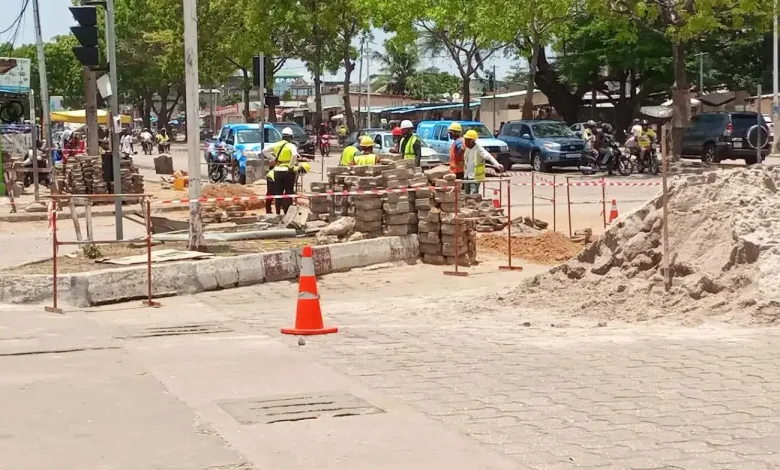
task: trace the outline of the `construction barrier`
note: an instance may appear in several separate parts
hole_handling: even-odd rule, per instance
[[[48,196],[50,200],[48,213],[50,234],[52,242],[53,305],[44,307],[46,312],[62,314],[62,310],[58,305],[58,267],[57,263],[58,247],[65,245],[119,244],[129,242],[125,240],[94,240],[92,229],[91,204],[94,199],[104,200],[123,199],[141,199],[144,215],[146,231],[145,239],[147,251],[147,299],[143,301],[144,305],[151,307],[159,307],[161,304],[152,300],[152,266],[151,249],[152,245],[151,228],[151,195],[145,194],[60,194]],[[59,241],[57,234],[57,209],[66,200],[71,210],[71,218],[76,229],[77,241]],[[78,223],[78,216],[75,212],[75,203],[78,199],[85,201],[85,219],[87,226],[87,241],[81,240],[81,233]]]

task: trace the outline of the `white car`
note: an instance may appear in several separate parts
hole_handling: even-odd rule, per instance
[[[431,167],[443,164],[445,165],[449,164],[449,155],[442,154],[437,152],[421,139],[421,167]],[[393,137],[391,132],[384,131],[382,132],[376,132],[368,134],[374,141],[375,145],[374,154],[390,153],[390,150],[394,145]]]
[[[764,114],[762,115],[768,127],[769,131],[769,136],[770,140],[772,140],[774,133],[774,123],[770,114]]]

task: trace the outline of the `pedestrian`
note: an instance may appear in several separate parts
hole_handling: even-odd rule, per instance
[[[403,120],[400,126],[403,136],[399,145],[399,148],[405,160],[414,160],[416,167],[419,167],[421,163],[421,150],[422,148],[419,137],[414,132],[414,126],[410,120]]]
[[[465,179],[469,182],[465,184],[465,190],[466,194],[478,194],[480,185],[485,180],[486,174],[486,161],[501,171],[504,171],[503,167],[493,156],[477,143],[478,134],[474,129],[467,131],[464,135],[464,144],[466,148],[464,157],[465,161]]]
[[[463,139],[461,136],[462,132],[462,128],[461,124],[457,122],[452,122],[449,127],[448,130],[452,143],[449,150],[450,158],[449,165],[451,173],[455,174],[457,180],[464,180],[464,157],[466,148],[465,147]]]
[[[123,157],[128,158],[133,154],[133,138],[131,134],[129,129],[125,129],[122,134],[120,141],[120,151]]]
[[[294,169],[298,162],[299,155],[297,147],[292,141],[294,136],[292,129],[286,126],[282,131],[282,139],[274,144],[264,149],[262,153],[264,158],[268,158],[273,159],[274,164],[273,169],[273,180],[276,186],[276,195],[281,195],[290,196],[281,199],[281,208],[286,214],[290,206],[295,190],[295,185],[296,175]]]

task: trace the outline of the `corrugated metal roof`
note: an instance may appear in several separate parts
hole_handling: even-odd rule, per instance
[[[449,103],[447,104],[422,106],[414,107],[404,111],[396,112],[399,114],[406,114],[411,112],[436,110],[443,109],[457,109],[462,107],[464,105],[461,103]],[[478,102],[471,102],[469,106],[471,108],[479,106],[481,104]]]

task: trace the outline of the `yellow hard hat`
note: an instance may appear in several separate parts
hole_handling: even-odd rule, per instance
[[[307,173],[311,171],[311,166],[308,162],[304,162],[300,164],[300,167]]]
[[[471,129],[472,130],[468,130],[464,135],[464,138],[467,139],[473,140],[477,140],[479,136],[477,132],[475,130]]]
[[[462,132],[462,126],[457,122],[452,122],[447,130],[457,132]]]
[[[363,136],[360,138],[360,142],[359,146],[362,147],[369,147],[373,148],[374,146],[374,141],[371,137],[367,136]]]

